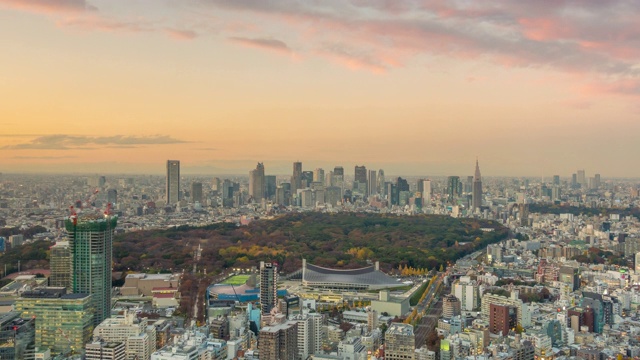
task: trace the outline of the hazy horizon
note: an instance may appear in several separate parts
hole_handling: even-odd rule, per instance
[[[290,174],[293,160],[302,159],[305,170],[343,165],[349,174],[355,164],[411,176],[472,175],[477,156],[484,176],[568,177],[578,169],[607,178],[640,178],[632,156],[640,152],[640,68],[637,35],[640,31],[640,3],[622,1],[573,3],[547,2],[334,1],[330,2],[193,0],[188,2],[131,0],[123,3],[105,0],[0,0],[0,34],[6,55],[0,58],[1,97],[0,118],[0,172],[115,173],[163,173],[166,159],[181,160],[183,172],[246,174],[259,161],[264,162],[268,173]]]

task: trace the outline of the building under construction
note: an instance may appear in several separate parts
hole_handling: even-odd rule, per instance
[[[69,247],[72,263],[72,289],[74,293],[86,293],[92,295],[92,300],[95,310],[94,325],[100,324],[104,319],[109,317],[111,305],[111,281],[112,247],[114,231],[117,224],[117,216],[111,216],[108,212],[104,215],[100,214],[74,215],[67,219],[65,224],[69,235]]]

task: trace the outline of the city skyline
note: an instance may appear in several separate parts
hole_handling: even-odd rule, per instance
[[[569,176],[575,168],[593,169],[609,177],[640,177],[640,171],[629,165],[629,155],[640,151],[634,135],[640,127],[638,97],[640,90],[637,38],[639,5],[631,2],[539,3],[450,3],[433,1],[357,2],[326,3],[200,0],[188,3],[132,1],[125,4],[103,0],[0,0],[0,24],[7,56],[0,59],[0,75],[6,84],[0,92],[5,104],[0,111],[1,172],[96,172],[109,168],[118,173],[162,173],[161,161],[174,158],[183,160],[185,173],[243,173],[259,161],[274,169],[287,169],[292,155],[329,170],[337,158],[347,168],[363,163],[387,169],[390,174],[466,174],[469,160],[477,156],[483,161],[483,172],[491,176]]]
[[[451,167],[447,166],[435,169],[415,168],[402,172],[398,170],[403,168],[397,164],[391,163],[379,165],[362,162],[336,164],[336,162],[310,162],[297,160],[303,165],[304,172],[314,173],[318,169],[329,171],[335,167],[351,169],[362,164],[366,167],[383,170],[391,177],[404,176],[430,178],[445,178],[451,176],[473,174],[469,169],[476,166],[471,162],[465,166]],[[266,164],[267,172],[272,176],[285,177],[287,181],[291,182],[291,161],[284,160],[270,163],[262,160],[247,160],[247,167],[238,166],[231,168],[208,168],[195,165],[180,169],[180,176],[215,176],[250,177],[250,170],[257,163]],[[148,164],[149,172],[143,172],[141,168],[121,171],[110,168],[104,169],[98,166],[82,171],[71,171],[67,172],[49,171],[42,169],[33,169],[26,171],[6,171],[7,174],[44,175],[58,175],[71,174],[81,176],[103,175],[116,176],[132,175],[137,176],[147,175],[167,177],[166,162],[181,162],[181,160],[164,160],[166,166],[158,168],[157,164]],[[595,176],[601,176],[601,169],[586,169],[578,167],[563,170],[558,174],[547,173],[539,174],[490,174],[485,176],[489,178],[524,178],[541,179],[552,184],[556,176],[570,183],[577,172],[585,171],[585,179]],[[638,179],[640,176],[611,176],[605,174],[606,179]],[[346,175],[347,178],[353,178],[353,171],[349,170]],[[392,169],[391,173],[386,169]],[[441,169],[452,169],[447,171]]]

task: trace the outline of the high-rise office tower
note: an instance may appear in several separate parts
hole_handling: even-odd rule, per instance
[[[191,200],[193,203],[198,202],[202,203],[203,197],[203,187],[201,182],[193,182],[191,185]]]
[[[276,180],[276,176],[274,175],[265,175],[265,198],[270,199],[272,199],[276,194],[276,186],[277,188]]]
[[[553,175],[553,185],[555,185],[559,186],[560,184],[560,176],[558,175]]]
[[[221,185],[221,179],[217,177],[214,177],[212,181],[212,190],[215,191],[220,191]]]
[[[111,305],[112,253],[113,234],[117,224],[117,216],[108,216],[86,215],[77,217],[68,218],[65,223],[69,236],[69,247],[71,255],[72,269],[72,288],[74,293],[92,294],[92,302],[95,309],[94,326],[110,316]]]
[[[578,170],[577,173],[577,181],[583,188],[586,187],[587,183],[587,179],[586,177],[585,170]]]
[[[166,188],[166,196],[167,204],[175,204],[181,200],[180,185],[180,161],[176,160],[167,160]]]
[[[287,182],[286,182],[279,183],[283,190],[284,201],[284,205],[291,205],[292,195],[291,188],[291,184]]]
[[[392,323],[387,330],[385,334],[385,359],[392,360],[399,360],[412,359],[415,351],[415,337],[412,325],[399,323]]]
[[[228,208],[229,208],[233,207],[234,203],[233,198],[234,200],[234,183],[228,179],[224,179],[222,183],[222,199],[223,207]]]
[[[340,166],[335,166],[337,167],[334,167],[332,183],[332,186],[336,186],[341,188],[342,190],[344,187],[344,168]]]
[[[325,189],[325,202],[329,204],[333,207],[337,206],[338,204],[342,202],[342,190],[340,187],[334,186],[330,186]]]
[[[272,309],[277,306],[277,287],[278,275],[277,264],[273,263],[266,263],[262,261],[260,263],[260,302],[262,314],[269,314]]]
[[[263,163],[258,163],[255,169],[251,170],[249,176],[249,195],[253,198],[254,202],[260,202],[265,196],[265,172]]]
[[[574,188],[576,188],[578,186],[577,175],[577,174],[573,173],[575,174],[572,174],[571,186]]]
[[[601,185],[601,175],[599,174],[595,174],[594,177],[594,185],[596,189],[599,189]]]
[[[397,180],[397,187],[399,192],[402,191],[410,191],[410,188],[407,180],[400,177],[398,177]]]
[[[365,166],[357,166],[356,164],[355,169],[354,178],[353,189],[363,189],[362,193],[365,194],[367,193],[366,189],[367,183],[367,171]]]
[[[368,195],[372,195],[377,193],[378,186],[377,185],[377,172],[374,170],[369,170],[368,183]]]
[[[429,179],[420,179],[422,180],[418,180],[418,191],[421,193],[423,201],[423,206],[427,204],[431,201],[431,195],[432,191],[431,184],[431,180]]]
[[[472,204],[472,209],[474,212],[478,209],[480,209],[482,205],[482,183],[478,160],[476,162],[476,167],[474,176],[473,181]]]
[[[334,175],[333,171],[329,171],[329,172],[325,174],[325,178],[324,181],[325,187],[335,186],[334,185]]]
[[[57,243],[50,248],[50,270],[49,285],[52,287],[63,287],[68,290],[72,290],[71,283],[71,271],[72,267],[71,260],[71,255],[69,247],[69,242],[66,241]]]
[[[325,173],[323,169],[321,168],[317,168],[314,170],[313,181],[316,182],[324,182],[325,180]]]
[[[276,187],[275,192],[274,200],[275,204],[280,205],[285,205],[285,191],[282,185]]]
[[[67,294],[65,289],[59,288],[42,288],[23,292],[21,297],[15,301],[15,310],[21,313],[23,317],[36,319],[35,330],[35,346],[51,350],[52,355],[65,354],[72,352],[79,352],[84,348],[84,344],[90,340],[93,327],[93,304],[91,295],[84,293]]]
[[[422,179],[419,179],[416,184],[417,190],[417,192],[422,193],[424,190],[424,186],[423,182],[426,180]]]
[[[447,198],[448,202],[453,203],[454,203],[456,199],[460,194],[459,188],[460,186],[460,180],[459,176],[449,176],[447,180]]]
[[[385,192],[385,174],[383,169],[380,169],[378,172],[377,179],[377,183],[378,187],[377,192],[382,196],[386,195]]]
[[[291,192],[292,194],[296,194],[298,189],[299,189],[303,188],[302,183],[302,163],[300,162],[294,162],[293,165],[293,175],[291,179]]]
[[[310,186],[313,181],[314,176],[314,172],[312,171],[303,171],[302,174],[302,179],[301,184],[302,182],[302,188],[305,188],[310,187]]]
[[[391,207],[394,205],[398,205],[399,201],[399,194],[398,187],[397,185],[387,181],[386,186],[386,191],[385,189],[386,197],[388,202],[388,206]]]

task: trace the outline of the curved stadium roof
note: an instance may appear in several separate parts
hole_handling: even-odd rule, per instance
[[[399,282],[394,278],[378,270],[373,266],[356,269],[349,269],[343,270],[326,268],[310,264],[305,264],[307,268],[303,268],[303,280],[304,285],[333,288],[371,289],[369,290],[400,287],[405,285]]]

